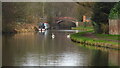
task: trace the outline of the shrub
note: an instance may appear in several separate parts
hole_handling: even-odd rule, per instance
[[[120,19],[120,2],[118,2],[111,10],[109,15],[109,19]]]

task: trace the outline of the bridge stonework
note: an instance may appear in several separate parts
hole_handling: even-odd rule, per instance
[[[109,34],[118,35],[120,35],[120,19],[109,19]]]

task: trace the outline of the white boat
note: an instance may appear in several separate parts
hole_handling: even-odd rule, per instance
[[[39,30],[41,32],[49,29],[49,24],[47,23],[40,23],[38,31]]]

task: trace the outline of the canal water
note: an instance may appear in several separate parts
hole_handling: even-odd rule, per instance
[[[2,65],[5,66],[109,66],[118,65],[118,51],[110,50],[102,49],[104,50],[99,49],[86,47],[82,45],[78,45],[70,40],[69,35],[70,34],[78,32],[77,30],[50,30],[45,32],[29,33],[24,33],[5,35],[2,36],[2,41],[3,39],[2,46]],[[56,35],[55,36],[53,39],[52,34]]]

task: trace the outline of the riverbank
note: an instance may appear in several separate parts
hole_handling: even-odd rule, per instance
[[[119,48],[118,44],[120,41],[117,40],[120,40],[118,37],[119,36],[120,36],[120,35],[114,35],[102,34],[95,34],[91,31],[84,31],[86,32],[81,32],[73,34],[71,34],[71,37],[70,37],[72,41],[83,44],[94,46],[107,48],[114,49],[120,49],[120,46]]]
[[[93,29],[93,27],[87,27],[82,26],[78,27],[74,27],[71,29],[76,30],[88,31],[92,31]]]
[[[12,26],[14,25],[10,26],[10,24],[8,28],[7,26],[6,28],[2,30],[2,33],[19,33],[32,32],[38,31],[38,26],[34,24],[15,24],[17,25]]]

